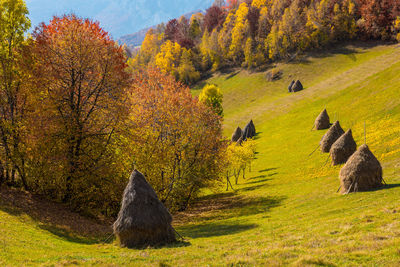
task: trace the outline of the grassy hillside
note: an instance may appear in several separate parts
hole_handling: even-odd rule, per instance
[[[206,196],[187,213],[176,215],[175,227],[186,238],[186,242],[158,249],[132,250],[118,248],[113,242],[103,243],[107,236],[78,235],[61,225],[53,225],[15,207],[7,201],[0,200],[0,265],[7,265],[97,265],[116,265],[120,264],[166,266],[187,265],[191,266],[300,265],[336,266],[349,265],[381,265],[394,266],[400,264],[400,176],[398,159],[400,154],[400,48],[396,45],[372,45],[358,44],[338,48],[328,52],[312,55],[300,61],[276,66],[283,72],[282,80],[268,82],[264,79],[265,73],[250,73],[243,71],[215,75],[206,82],[218,84],[224,92],[225,132],[228,137],[238,125],[243,126],[252,117],[259,135],[258,154],[251,173],[235,187],[236,191],[225,193],[222,185],[220,192]],[[389,185],[377,191],[350,194],[345,196],[335,193],[339,186],[338,173],[341,167],[332,167],[326,164],[327,155],[318,152],[309,157],[325,131],[310,131],[316,116],[325,106],[332,119],[339,119],[345,131],[351,127],[357,143],[362,144],[364,121],[367,126],[367,143],[384,166],[384,178]],[[293,79],[300,79],[305,87],[304,91],[294,94],[287,94],[287,84]]]

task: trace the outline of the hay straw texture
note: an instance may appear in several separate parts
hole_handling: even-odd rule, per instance
[[[176,241],[174,231],[171,225],[172,217],[161,201],[158,198],[154,190],[147,182],[144,176],[139,171],[135,170],[131,175],[129,182],[124,192],[120,211],[117,219],[113,226],[114,232],[122,247],[136,248],[140,247],[162,245]]]
[[[378,188],[382,186],[383,179],[382,176],[382,168],[380,163],[370,150],[367,145],[364,144],[350,157],[344,167],[340,171],[339,177],[341,184],[341,192],[345,194],[345,193],[352,192],[365,191]]]
[[[334,165],[344,164],[357,149],[357,145],[353,138],[351,129],[349,129],[346,133],[341,136],[332,146],[330,150],[330,154],[332,161],[332,165],[336,166]]]
[[[242,129],[239,127],[237,127],[237,129],[235,131],[232,135],[231,140],[232,142],[236,142],[240,139],[243,134]]]
[[[325,108],[319,115],[316,119],[314,125],[316,130],[318,130],[329,129],[330,125],[330,119],[328,114]]]
[[[336,121],[332,126],[325,134],[320,142],[321,150],[324,153],[329,153],[330,149],[333,144],[340,136],[344,134],[344,130],[341,127],[339,121]]]
[[[288,87],[288,91],[289,93],[292,92],[292,88],[295,83],[295,82],[293,79],[292,81],[289,85]]]
[[[249,138],[253,138],[256,134],[256,130],[253,121],[251,120],[245,127],[243,131],[243,135],[242,136],[243,141],[247,140]]]

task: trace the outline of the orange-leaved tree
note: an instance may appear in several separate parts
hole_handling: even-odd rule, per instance
[[[188,87],[175,81],[174,77],[162,73],[157,69],[150,69],[137,73],[131,88],[131,107],[129,131],[126,140],[127,151],[131,156],[136,167],[144,173],[162,201],[169,207],[173,209],[185,209],[201,188],[212,186],[220,178],[221,166],[221,160],[224,144],[221,131],[221,118],[211,109],[192,96]]]
[[[119,125],[125,118],[128,110],[125,105],[127,84],[130,78],[126,71],[126,60],[122,47],[116,44],[97,22],[79,18],[74,15],[66,15],[61,17],[54,17],[49,24],[41,24],[32,35],[34,40],[30,49],[34,61],[30,69],[32,80],[32,92],[34,96],[35,111],[30,120],[31,137],[30,142],[31,149],[30,160],[30,183],[38,191],[72,204],[76,208],[81,207],[92,210],[99,208],[104,213],[109,208],[107,204],[116,205],[121,189],[117,180],[122,178],[123,168],[118,168],[120,152],[118,152],[118,141],[116,133]]]

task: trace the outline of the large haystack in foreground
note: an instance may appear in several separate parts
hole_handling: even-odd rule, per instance
[[[237,127],[237,129],[235,131],[232,135],[231,140],[232,142],[236,142],[241,138],[243,133],[241,128],[239,127]]]
[[[333,144],[340,136],[344,134],[344,130],[341,127],[339,121],[336,121],[332,126],[325,134],[321,140],[320,145],[321,147],[321,151],[325,153],[329,153],[330,149]]]
[[[122,247],[130,247],[128,248],[160,245],[176,241],[174,231],[171,225],[172,217],[166,208],[158,198],[154,190],[147,182],[144,176],[140,172],[135,170],[132,174],[123,195],[122,204],[118,217],[113,226],[115,235],[116,235]]]
[[[329,128],[331,124],[330,123],[330,119],[328,114],[325,108],[319,115],[316,119],[315,122],[314,126],[316,130],[320,130],[327,129]]]
[[[351,129],[349,129],[346,133],[341,136],[331,147],[330,151],[330,155],[332,160],[332,163],[334,166],[340,164],[344,164],[357,149],[357,145],[353,138]]]
[[[379,161],[377,159],[369,149],[367,145],[364,144],[350,157],[345,165],[341,170],[339,176],[341,184],[341,192],[344,193],[361,191],[365,191],[378,188],[382,186],[383,179],[382,176],[382,168]]]
[[[252,120],[245,126],[245,127],[243,131],[243,135],[242,136],[243,141],[245,141],[249,138],[253,138],[256,134],[256,132],[254,124]]]

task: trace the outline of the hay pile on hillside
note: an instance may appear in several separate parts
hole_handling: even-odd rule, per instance
[[[331,147],[330,150],[330,154],[332,161],[332,165],[344,164],[357,149],[357,147],[356,143],[353,138],[351,129],[349,129],[346,133],[341,136]]]
[[[331,124],[330,123],[330,119],[328,114],[325,108],[319,115],[316,119],[315,122],[314,126],[316,130],[320,130],[327,129],[329,128]]]
[[[171,225],[172,217],[166,208],[158,198],[155,192],[147,182],[144,176],[140,172],[135,170],[131,176],[128,184],[124,191],[121,208],[116,221],[113,226],[115,235],[116,235],[122,247],[139,247],[160,245],[176,241],[174,231]]]
[[[339,176],[341,183],[341,192],[345,193],[361,191],[365,191],[381,187],[383,182],[382,173],[382,168],[379,162],[370,150],[367,145],[364,144],[350,157],[345,165],[341,170]]]
[[[236,142],[242,137],[243,133],[241,128],[239,127],[237,127],[237,129],[235,131],[232,135],[231,140],[232,142]]]
[[[289,93],[292,92],[292,88],[295,83],[295,82],[293,79],[292,81],[289,85],[288,87],[288,91]]]
[[[245,141],[246,140],[249,138],[253,138],[256,134],[256,130],[253,122],[252,119],[245,127],[243,131],[242,139]]]
[[[329,153],[330,149],[333,144],[340,136],[344,134],[344,130],[341,127],[338,120],[332,126],[325,134],[322,139],[320,143],[321,151],[325,153]]]
[[[298,80],[293,84],[292,88],[291,86],[291,91],[293,92],[297,92],[303,90],[303,86],[301,82]]]

